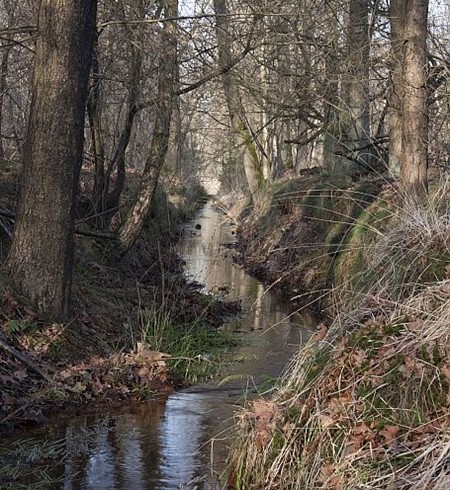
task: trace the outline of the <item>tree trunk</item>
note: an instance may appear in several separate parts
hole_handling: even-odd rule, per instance
[[[119,231],[120,251],[122,255],[128,251],[135,242],[141,232],[150,210],[151,204],[164,160],[168,150],[175,83],[177,60],[177,36],[176,21],[164,21],[162,34],[164,51],[160,56],[160,66],[159,70],[157,107],[155,109],[155,120],[150,150],[146,162],[137,197],[125,221]],[[166,19],[175,19],[178,14],[178,0],[166,0],[164,3]]]
[[[127,105],[127,111],[123,128],[120,136],[119,141],[106,176],[106,189],[109,190],[111,174],[115,166],[117,170],[115,186],[108,194],[107,199],[107,209],[111,211],[110,218],[119,205],[121,195],[124,189],[126,174],[126,153],[131,138],[135,117],[138,112],[138,100],[140,93],[140,84],[142,73],[143,54],[144,50],[134,44],[131,28],[129,31],[130,47],[130,72],[129,87]]]
[[[337,163],[339,159],[337,155],[338,145],[340,138],[340,130],[338,109],[339,105],[339,85],[338,64],[335,52],[338,43],[337,26],[333,26],[333,36],[328,47],[325,59],[325,74],[326,78],[325,82],[324,99],[324,119],[325,131],[323,147],[323,166],[334,178],[339,178],[342,170]]]
[[[406,192],[413,198],[421,198],[427,193],[428,139],[427,75],[427,55],[426,51],[428,4],[428,0],[407,0],[406,5],[406,14],[404,18],[403,65],[402,135],[401,174],[401,182]]]
[[[87,106],[94,160],[94,182],[92,194],[93,208],[97,228],[102,229],[105,227],[105,218],[104,214],[105,208],[105,148],[103,138],[103,133],[101,111],[101,90],[100,61],[98,32],[96,31],[93,53],[92,66],[92,86]]]
[[[2,61],[0,67],[0,163],[4,162],[6,159],[3,142],[3,136],[4,104],[5,95],[7,90],[7,81],[9,58],[11,48],[6,48],[3,52]]]
[[[347,162],[347,171],[352,175],[359,167],[370,168],[370,152],[368,144],[370,140],[370,119],[369,90],[370,42],[368,16],[369,10],[369,0],[350,0],[349,21],[347,39],[347,66],[345,84],[345,105],[343,109],[347,114],[346,134],[343,141],[345,149],[351,158]]]
[[[219,64],[222,71],[222,81],[230,119],[231,128],[236,146],[239,150],[247,181],[250,193],[253,201],[257,201],[264,184],[264,178],[262,166],[259,160],[255,143],[248,124],[244,108],[240,98],[239,90],[231,70],[227,71],[224,69],[231,64],[232,60],[231,45],[231,38],[229,31],[228,11],[226,5],[226,0],[214,0],[213,4],[216,17],[216,32],[218,48]]]
[[[392,0],[390,8],[391,44],[391,57],[389,106],[389,171],[395,177],[400,176],[400,164],[402,148],[402,119],[401,108],[403,96],[403,82],[402,78],[403,52],[402,47],[404,36],[403,27],[405,15],[405,1]]]
[[[65,318],[69,313],[73,260],[73,239],[75,203],[83,150],[84,118],[88,88],[88,79],[91,65],[97,6],[97,0],[40,0],[32,98],[25,150],[23,170],[15,233],[7,265],[14,283],[41,311],[58,318]]]

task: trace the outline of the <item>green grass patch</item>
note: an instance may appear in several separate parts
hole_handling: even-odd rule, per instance
[[[168,354],[172,357],[168,362],[170,368],[175,377],[189,384],[193,384],[201,380],[209,379],[219,375],[225,363],[225,354],[237,345],[236,337],[230,333],[215,329],[200,322],[181,325],[174,323],[168,314],[162,311],[148,312],[142,316],[140,324],[138,341],[145,343],[150,349]]]

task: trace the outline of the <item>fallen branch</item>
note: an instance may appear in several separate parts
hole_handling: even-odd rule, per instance
[[[109,232],[90,230],[85,230],[78,228],[75,229],[75,234],[86,236],[103,239],[116,240],[117,236],[115,233]],[[6,209],[0,209],[0,216],[4,216],[11,219],[15,219],[16,215],[15,213]]]
[[[7,343],[0,338],[0,347],[10,354],[22,363],[28,368],[40,377],[46,381],[50,383],[52,382],[50,378],[40,368],[35,365],[24,355],[15,349]]]
[[[117,235],[115,233],[109,232],[95,231],[87,230],[83,230],[79,228],[75,228],[75,234],[87,236],[91,237],[104,239],[115,240],[117,239]]]

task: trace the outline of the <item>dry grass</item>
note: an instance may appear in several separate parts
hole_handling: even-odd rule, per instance
[[[450,285],[448,266],[450,262],[450,220],[444,191],[425,207],[406,205],[398,211],[393,225],[364,252],[367,268],[361,273],[360,283],[365,285],[364,293],[350,295],[341,290],[335,292],[339,313],[329,329],[322,328],[294,359],[270,398],[253,401],[239,414],[237,436],[231,457],[230,481],[236,489],[352,489],[441,490],[450,488],[450,327]]]

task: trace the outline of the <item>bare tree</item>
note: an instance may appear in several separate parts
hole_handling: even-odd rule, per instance
[[[402,63],[403,51],[404,23],[406,2],[398,1],[391,1],[389,14],[391,30],[390,88],[389,103],[389,167],[391,174],[397,177],[400,175],[400,164],[402,148],[402,121],[401,108],[403,97],[402,95],[403,91]]]
[[[245,108],[242,102],[240,93],[232,71],[226,71],[224,68],[230,65],[233,57],[231,51],[232,39],[230,32],[228,17],[229,16],[226,4],[226,0],[214,0],[214,9],[216,16],[216,31],[218,47],[219,65],[223,70],[222,78],[222,82],[229,114],[231,128],[234,137],[236,148],[241,158],[251,196],[254,201],[258,200],[259,194],[264,185],[264,177],[262,165],[259,158],[253,134],[249,126]]]
[[[126,218],[119,231],[121,253],[128,251],[135,242],[143,228],[149,212],[154,194],[168,149],[172,114],[174,103],[175,82],[177,69],[177,33],[176,20],[178,13],[178,0],[165,0],[161,2],[166,20],[162,26],[159,62],[157,98],[155,102],[155,119],[149,153],[146,161],[137,196]]]
[[[25,157],[15,233],[7,265],[14,283],[42,311],[59,318],[69,314],[73,260],[73,238],[76,195],[83,148],[84,118],[88,87],[88,78],[91,65],[97,6],[96,0],[61,0],[56,3],[50,0],[40,1],[31,107],[25,151]]]

